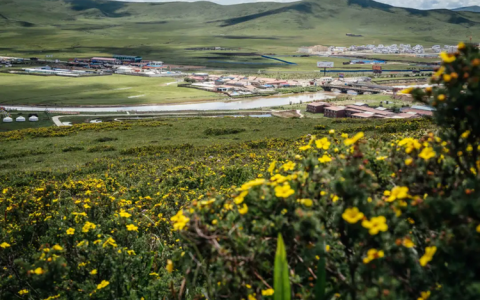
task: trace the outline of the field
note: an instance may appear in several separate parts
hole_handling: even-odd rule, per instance
[[[156,119],[157,122],[169,124],[169,126],[135,126],[128,130],[121,130],[121,126],[114,122],[112,126],[120,126],[119,130],[91,130],[56,138],[39,138],[5,142],[1,141],[3,146],[0,153],[0,157],[9,157],[13,154],[26,154],[8,159],[1,160],[2,167],[0,173],[9,173],[13,171],[43,171],[47,170],[58,171],[70,170],[80,167],[86,163],[105,157],[116,157],[123,150],[136,147],[161,146],[177,146],[185,144],[190,144],[201,147],[218,144],[237,144],[241,142],[268,139],[295,139],[301,136],[314,132],[314,125],[323,125],[330,129],[342,130],[351,124],[336,124],[331,118],[313,119],[246,118],[223,117],[225,118],[174,118]],[[204,134],[208,128],[238,128],[246,131],[235,134],[212,136]],[[113,147],[113,151],[103,152],[88,152],[87,149],[99,145],[108,145]],[[78,147],[83,149],[75,152],[63,152],[70,147]],[[52,131],[71,130],[68,128],[59,128],[51,127]],[[44,152],[32,155],[28,152],[33,149]],[[371,124],[381,124],[382,120],[368,123]],[[106,142],[98,142],[97,139],[107,138]],[[15,136],[15,131],[9,133]]]
[[[176,78],[151,78],[121,75],[79,78],[70,78],[55,76],[45,77],[41,76],[17,75],[0,73],[0,81],[3,87],[0,91],[0,103],[6,105],[56,105],[60,106],[103,105],[129,105],[152,104],[165,104],[222,98],[218,94],[202,91],[196,89],[180,88],[176,86]]]

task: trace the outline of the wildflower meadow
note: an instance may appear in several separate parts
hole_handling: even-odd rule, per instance
[[[7,173],[0,175],[0,299],[272,299],[364,300],[369,299],[413,300],[440,299],[480,299],[480,66],[479,49],[461,43],[456,54],[442,54],[442,67],[432,76],[433,88],[405,90],[436,109],[433,120],[392,121],[374,125],[355,122],[341,129],[313,126],[310,134],[291,139],[262,139],[201,147],[191,144],[171,146],[153,145],[123,149],[117,157],[101,147],[94,151],[105,151],[106,155],[71,171],[55,173],[35,171],[18,174]],[[130,130],[134,126],[170,127],[168,120],[164,122],[114,125],[87,125],[65,129],[35,129],[1,134],[0,141],[4,146],[14,140],[37,138],[51,139],[90,130]],[[211,128],[205,134],[214,135],[242,133],[240,129]]]

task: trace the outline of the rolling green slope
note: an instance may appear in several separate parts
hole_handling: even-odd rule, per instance
[[[455,12],[447,10],[422,11],[411,9],[398,8],[368,0],[312,0],[290,3],[254,3],[224,6],[209,2],[135,3],[89,0],[0,0],[0,54],[19,55],[34,55],[53,54],[58,58],[77,57],[117,53],[138,54],[151,59],[162,59],[171,63],[207,64],[200,52],[184,50],[188,48],[218,46],[240,48],[248,51],[268,53],[292,53],[298,46],[319,44],[330,45],[346,45],[372,43],[421,43],[427,46],[438,43],[455,43],[471,36],[476,40],[480,40],[480,15],[469,12]],[[364,35],[359,38],[346,37],[349,32]]]

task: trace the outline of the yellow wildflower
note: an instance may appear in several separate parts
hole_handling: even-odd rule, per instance
[[[441,94],[437,96],[437,100],[442,101],[444,101],[446,98],[447,97],[443,94]]]
[[[422,150],[422,151],[419,155],[419,157],[425,159],[423,160],[427,161],[431,158],[435,157],[436,156],[436,152],[431,147],[427,147]]]
[[[282,186],[276,186],[275,189],[275,195],[280,198],[286,198],[294,194],[295,191],[292,189],[288,183],[287,183]]]
[[[113,247],[114,248],[118,247],[117,246],[116,241],[112,238],[111,237],[109,238],[103,243],[102,247],[104,248],[108,246],[109,245]]]
[[[349,223],[352,224],[356,223],[362,219],[363,219],[364,215],[357,207],[352,207],[354,208],[347,208],[342,215],[342,218]]]
[[[244,191],[242,192],[236,197],[234,199],[235,204],[239,205],[240,204],[244,201],[244,198],[248,195],[248,191]]]
[[[166,269],[169,273],[172,273],[173,271],[173,264],[172,260],[167,260],[167,264]]]
[[[369,249],[367,253],[367,257],[363,258],[363,260],[364,264],[368,264],[370,262],[375,259],[384,257],[384,251],[382,250],[373,249]]]
[[[408,167],[411,163],[412,165],[413,159],[412,158],[408,158],[405,160],[405,163]]]
[[[246,214],[248,211],[248,206],[244,203],[242,207],[238,209],[239,213],[242,215]]]
[[[364,133],[363,132],[359,132],[361,133],[357,133],[353,138],[346,139],[344,142],[344,143],[346,146],[350,146],[354,144],[359,140],[364,137]]]
[[[73,235],[75,233],[75,229],[74,228],[71,228],[67,229],[66,233],[69,235]]]
[[[109,282],[104,280],[103,279],[101,283],[97,285],[97,290],[99,290],[103,288],[104,288],[109,285]]]
[[[119,212],[120,217],[128,218],[132,215],[131,214],[126,212],[126,211],[122,209],[120,213]]]
[[[415,246],[415,245],[411,239],[407,237],[405,238],[404,238],[402,243],[404,247],[405,246],[407,248],[411,248]]]
[[[301,199],[297,201],[299,202],[307,207],[311,207],[313,205],[313,201],[310,199]]]
[[[425,266],[431,261],[437,249],[436,245],[431,247],[426,247],[425,252],[425,254],[421,257],[419,261],[421,265],[422,266],[424,267]]]
[[[96,225],[92,223],[87,221],[83,227],[81,232],[88,233],[90,229],[95,229],[96,227]]]
[[[318,158],[318,161],[323,164],[329,162],[333,161],[332,160],[329,156],[325,155],[324,155],[320,158]]]
[[[262,296],[270,296],[274,294],[274,290],[270,288],[271,289],[263,290],[262,291]]]
[[[190,220],[189,218],[183,215],[183,210],[179,210],[175,216],[171,217],[171,221],[175,223],[173,225],[174,227],[173,229],[174,231],[183,230]]]
[[[10,247],[11,247],[11,245],[5,242],[4,241],[1,245],[0,243],[0,247],[5,248],[3,249]]]
[[[128,224],[130,225],[126,225],[127,230],[130,231],[137,231],[138,233],[138,227],[132,224]]]
[[[326,137],[321,139],[315,142],[318,149],[328,150],[331,144],[331,143]]]
[[[365,228],[369,229],[369,234],[371,235],[375,235],[379,233],[380,231],[384,232],[388,230],[388,226],[386,223],[386,218],[383,216],[379,216],[377,217],[372,217],[370,221],[368,220],[363,220],[362,225]]]
[[[21,290],[17,293],[20,295],[28,294],[30,292],[28,290],[24,289],[22,290]]]
[[[389,198],[385,201],[390,202],[392,202],[396,200],[397,199],[404,199],[408,197],[408,191],[409,191],[408,187],[400,187],[396,186],[398,187],[394,187],[390,193]]]
[[[40,267],[36,268],[33,272],[34,273],[37,275],[40,275],[44,273],[44,270]]]
[[[281,167],[285,170],[283,171],[289,171],[294,170],[294,168],[296,164],[290,161],[286,163]]]
[[[267,171],[268,171],[272,176],[275,169],[276,163],[274,160],[270,165]]]
[[[332,129],[330,131],[329,129],[329,134],[332,135],[336,132],[334,131],[336,130]]]
[[[461,134],[461,138],[463,139],[467,139],[471,132],[468,130],[466,131]]]
[[[433,77],[439,77],[444,74],[445,70],[446,70],[444,66],[442,66],[437,70],[438,71],[434,73]]]
[[[57,251],[61,251],[64,249],[59,245],[57,244],[53,246],[52,249],[53,249]]]
[[[476,228],[476,232],[479,233],[480,233],[480,223]]]
[[[426,300],[430,297],[431,293],[430,291],[423,291],[425,292],[421,292],[421,296],[416,300]]]
[[[248,190],[253,187],[256,186],[264,184],[266,180],[262,178],[258,178],[248,182],[242,185],[240,189],[241,191],[245,191]]]
[[[456,57],[454,55],[446,53],[447,52],[444,52],[440,53],[440,56],[443,62],[447,63],[451,63],[455,61],[456,59]]]
[[[298,149],[302,151],[306,151],[313,148],[309,145],[304,145],[306,146],[302,146]]]
[[[97,273],[97,269],[95,269],[91,271],[90,274],[92,275],[96,275]]]

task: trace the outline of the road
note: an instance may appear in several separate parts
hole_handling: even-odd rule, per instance
[[[204,117],[224,115],[224,116],[235,115],[254,114],[252,115],[266,114],[270,114],[272,111],[260,111],[256,110],[247,111],[242,110],[237,112],[215,112],[207,113],[189,112],[175,113],[139,114],[124,113],[122,114],[89,114],[67,115],[61,115],[52,117],[52,121],[54,122],[55,126],[61,127],[62,126],[71,126],[61,123],[60,118],[71,117],[96,117],[94,118],[103,117],[126,117],[130,118],[138,116],[139,117],[172,117],[197,116]]]

